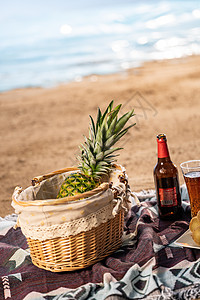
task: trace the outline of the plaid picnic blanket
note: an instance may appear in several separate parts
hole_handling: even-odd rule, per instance
[[[140,200],[140,205],[133,205],[130,216],[126,221],[124,242],[121,248],[110,256],[88,268],[72,272],[54,273],[38,268],[32,264],[27,245],[26,239],[19,228],[15,230],[13,226],[16,222],[16,215],[8,216],[5,218],[0,218],[0,299],[29,300],[38,300],[43,299],[47,300],[74,299],[94,299],[98,300],[105,299],[111,295],[117,295],[129,299],[195,299],[200,298],[200,250],[183,247],[177,245],[173,242],[188,229],[190,218],[190,209],[186,187],[181,187],[182,197],[183,214],[178,221],[163,221],[158,218],[156,200],[154,191],[146,192],[144,191],[137,194]]]

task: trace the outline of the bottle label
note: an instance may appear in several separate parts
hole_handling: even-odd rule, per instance
[[[167,207],[176,206],[177,204],[177,198],[176,187],[171,187],[173,188],[159,188],[159,192],[160,200],[161,207]]]

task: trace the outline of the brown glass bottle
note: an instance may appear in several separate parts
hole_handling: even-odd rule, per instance
[[[154,178],[158,208],[160,218],[168,220],[177,219],[181,216],[181,198],[179,182],[178,175],[178,171],[176,167],[171,160],[168,149],[166,135],[164,134],[160,134],[157,136],[158,154],[158,161],[154,169]]]

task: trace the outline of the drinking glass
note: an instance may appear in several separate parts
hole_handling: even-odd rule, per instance
[[[197,214],[200,209],[200,160],[189,160],[191,161],[182,162],[180,166],[182,171],[187,188],[190,201],[191,210],[191,214],[192,218],[197,215]]]

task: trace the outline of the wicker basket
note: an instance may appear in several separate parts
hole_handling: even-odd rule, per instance
[[[96,227],[95,227],[88,231],[81,232],[76,235],[71,235],[67,237],[58,237],[56,238],[43,240],[33,239],[27,236],[27,241],[30,248],[30,253],[33,264],[40,268],[54,272],[71,271],[87,267],[101,260],[119,248],[121,244],[121,238],[123,233],[124,219],[124,210],[123,206],[114,217]],[[23,206],[26,206],[32,203],[32,205],[47,205],[46,200],[41,200],[31,201],[31,203],[19,201],[13,193],[13,203]],[[38,183],[57,174],[61,174],[70,168],[53,172],[49,174],[37,177],[33,181],[33,185]],[[60,200],[63,205],[65,198],[54,200],[54,204],[58,205]],[[86,197],[90,196],[90,192],[86,193],[81,197]],[[94,190],[90,191],[94,194]]]

